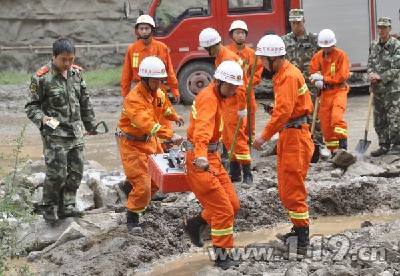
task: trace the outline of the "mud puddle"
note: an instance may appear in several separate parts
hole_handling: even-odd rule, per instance
[[[390,213],[386,212],[353,216],[330,216],[313,219],[310,226],[310,236],[317,235],[322,235],[326,236],[340,233],[345,231],[359,229],[361,224],[366,221],[376,224],[395,221],[400,219],[400,212]],[[153,266],[150,271],[146,268],[138,269],[136,275],[153,275],[151,276],[162,275],[179,276],[194,275],[206,266],[213,266],[209,258],[208,248],[211,244],[207,243],[205,247],[199,251],[180,255],[171,260],[163,262]],[[242,247],[252,243],[264,243],[273,240],[278,233],[287,233],[290,229],[292,225],[285,223],[272,228],[262,229],[252,232],[242,232],[235,234],[235,246]]]

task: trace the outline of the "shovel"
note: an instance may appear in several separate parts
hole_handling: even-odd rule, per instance
[[[319,102],[319,97],[318,95],[315,99],[313,116],[312,118],[311,133],[313,137],[314,135],[317,117],[319,106],[320,100]],[[314,146],[315,146],[313,154],[311,159],[311,163],[317,163],[319,159],[320,155],[320,145],[314,141]]]
[[[373,99],[373,86],[371,83],[370,88],[370,92],[368,106],[367,118],[366,122],[364,135],[364,139],[360,139],[357,145],[356,146],[355,150],[357,154],[362,155],[366,152],[371,143],[371,141],[367,140],[368,133],[370,120],[371,113],[372,109]]]

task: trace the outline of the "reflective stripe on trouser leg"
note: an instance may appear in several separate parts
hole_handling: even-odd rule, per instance
[[[332,104],[331,115],[331,126],[333,137],[327,137],[332,139],[326,139],[332,141],[335,136],[336,140],[349,138],[348,137],[347,124],[344,119],[344,115],[346,110],[347,104],[347,90],[337,90],[332,93],[333,100]]]
[[[303,227],[308,226],[309,222],[308,216],[307,193],[304,182],[306,177],[309,165],[314,148],[309,131],[304,129],[300,130],[294,129],[286,129],[280,133],[277,149],[278,157],[278,190],[280,198],[284,206],[289,212],[289,216],[295,227]]]
[[[136,142],[125,139],[120,139],[120,151],[122,163],[124,170],[126,176],[133,187],[128,197],[125,207],[129,210],[133,212],[140,213],[144,211],[150,202],[152,190],[151,183],[151,179],[147,172],[148,170],[148,155],[147,155],[136,148],[135,144]]]
[[[220,162],[218,155],[217,153],[208,154],[208,158],[210,169],[213,173],[197,170],[193,164],[194,156],[193,150],[187,153],[187,179],[192,190],[203,207],[202,216],[213,229],[212,236],[212,242],[213,246],[225,248],[233,248],[233,231],[232,227],[234,223],[234,214],[238,212],[239,208],[239,199],[227,173]]]
[[[325,141],[325,145],[326,145],[328,149],[332,150],[340,148],[339,147],[339,140],[335,140],[333,141]]]

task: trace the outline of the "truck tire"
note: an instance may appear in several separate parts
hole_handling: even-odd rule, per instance
[[[195,97],[202,88],[207,87],[208,83],[212,81],[214,72],[214,67],[212,63],[204,61],[197,61],[189,64],[183,67],[179,73],[178,77],[179,85],[179,89],[181,97],[183,104],[187,105],[191,105]]]

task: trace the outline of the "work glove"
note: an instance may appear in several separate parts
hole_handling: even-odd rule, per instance
[[[178,115],[178,119],[175,121],[176,125],[178,125],[180,127],[184,125],[184,121],[183,117],[179,116]]]
[[[209,169],[209,163],[206,157],[199,157],[195,159],[194,162],[193,162],[196,167],[197,168],[201,170],[206,171]]]
[[[247,109],[242,109],[244,110],[239,110],[238,113],[239,118],[243,118],[247,116]]]
[[[318,81],[315,81],[314,85],[316,85],[314,86],[320,90],[322,90],[324,85],[324,82],[321,80],[317,80]]]
[[[315,74],[311,74],[310,79],[311,82],[321,81],[323,80],[323,76],[319,73],[313,73]]]
[[[259,151],[262,150],[262,147],[265,142],[266,142],[263,138],[259,136],[259,137],[256,138],[253,143],[253,147],[257,150]]]
[[[183,137],[175,133],[174,133],[171,139],[171,142],[175,145],[180,145],[182,143],[183,139]]]

